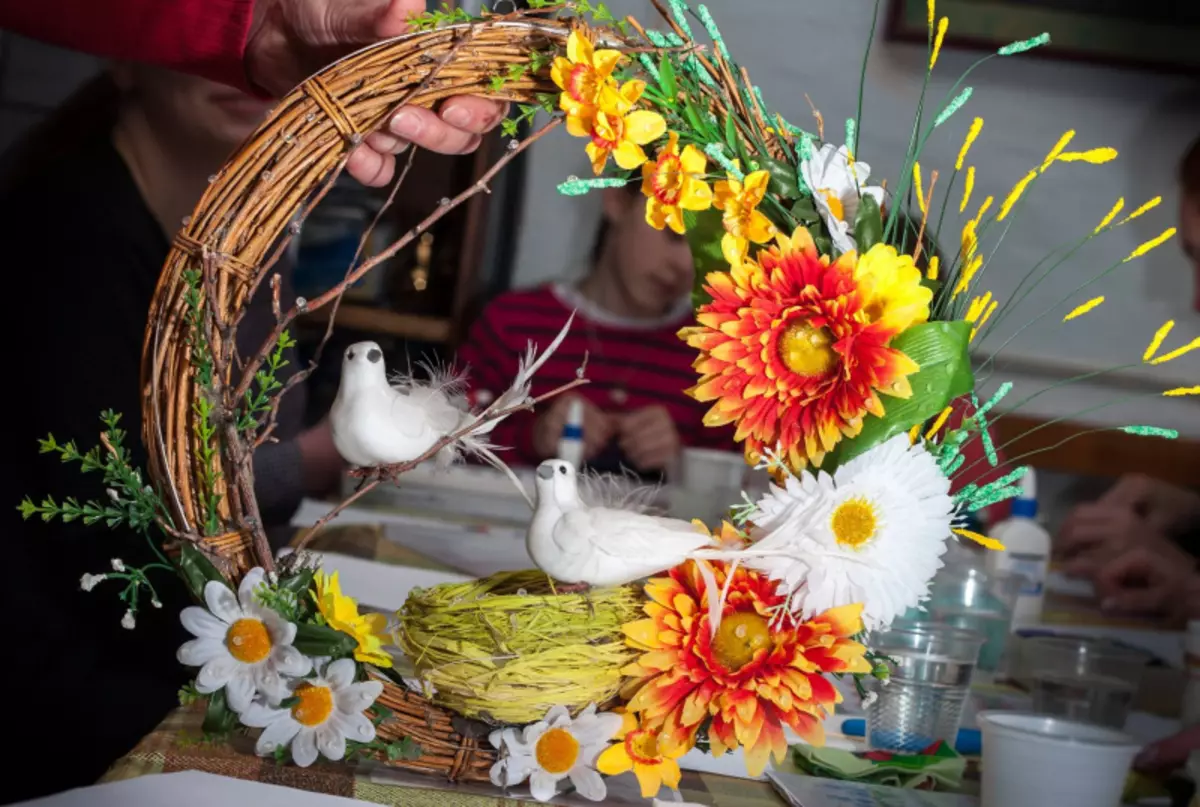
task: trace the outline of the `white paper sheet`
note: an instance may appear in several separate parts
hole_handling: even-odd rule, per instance
[[[279,786],[239,780],[202,772],[187,771],[173,773],[149,775],[130,780],[78,789],[22,804],[17,807],[214,807],[226,805],[253,805],[257,807],[354,807],[362,802],[335,796],[311,793]]]
[[[794,807],[978,807],[979,801],[976,797],[958,794],[934,793],[909,789],[884,787],[853,782],[815,778],[802,775],[768,770],[768,777],[778,793]]]

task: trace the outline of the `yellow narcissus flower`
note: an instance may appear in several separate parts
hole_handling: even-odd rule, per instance
[[[879,322],[887,329],[898,333],[928,320],[932,291],[922,284],[922,273],[909,254],[901,254],[892,246],[878,243],[858,258],[854,271],[854,278],[863,300],[863,310],[872,322]]]
[[[622,101],[617,95],[615,82],[610,75],[624,57],[619,51],[602,49],[597,51],[586,35],[577,30],[568,37],[566,57],[556,57],[551,68],[552,79],[563,91],[560,96],[559,106],[566,113],[568,131],[575,136],[590,136],[592,124],[602,93],[610,105],[620,106]]]
[[[637,777],[643,798],[654,798],[664,784],[673,790],[678,789],[681,777],[681,770],[676,760],[686,753],[686,747],[677,743],[668,751],[659,747],[659,728],[643,728],[634,714],[624,711],[622,725],[615,738],[622,742],[612,745],[599,756],[596,765],[598,771],[608,776],[616,776],[632,770]]]
[[[703,179],[707,162],[702,152],[692,145],[679,149],[677,132],[669,132],[669,143],[660,150],[655,161],[642,166],[643,177],[642,192],[647,197],[646,222],[660,231],[668,226],[679,235],[685,233],[683,210],[703,211],[712,205],[712,190]]]
[[[765,196],[769,180],[768,171],[760,170],[750,174],[740,181],[730,175],[727,180],[716,182],[713,205],[724,213],[723,222],[726,232],[722,240],[723,255],[732,268],[738,266],[747,255],[750,242],[767,243],[776,233],[776,228],[762,212],[757,209]]]
[[[666,131],[666,122],[660,114],[647,110],[631,110],[645,89],[645,82],[638,80],[629,80],[615,94],[618,100],[609,100],[609,94],[603,94],[588,131],[592,141],[585,147],[595,174],[600,176],[611,154],[619,167],[625,170],[637,169],[649,159],[642,147],[661,137]]]
[[[386,617],[381,614],[360,614],[355,600],[341,592],[337,571],[329,575],[319,571],[315,575],[316,594],[314,598],[320,613],[330,627],[354,637],[358,643],[354,656],[357,661],[373,664],[378,667],[391,668],[392,658],[383,648],[389,640]]]

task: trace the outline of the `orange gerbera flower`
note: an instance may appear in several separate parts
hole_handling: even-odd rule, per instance
[[[824,673],[870,673],[871,666],[864,656],[866,647],[848,638],[863,629],[860,604],[833,609],[804,624],[785,626],[772,618],[785,604],[785,597],[776,593],[777,583],[763,574],[743,568],[735,569],[718,628],[713,632],[705,576],[693,560],[646,584],[646,618],[624,626],[627,642],[643,654],[622,671],[633,678],[627,710],[641,714],[641,728],[657,731],[656,749],[667,757],[693,747],[699,727],[711,717],[708,739],[714,755],[743,746],[748,772],[759,775],[772,754],[780,762],[786,756],[785,724],[811,745],[824,743],[822,720],[842,698]],[[729,567],[719,562],[711,565],[717,592],[724,586]]]
[[[709,273],[706,289],[713,299],[698,309],[698,325],[682,329],[678,335],[702,353],[693,366],[702,374],[699,383],[687,392],[697,400],[715,402],[705,416],[706,426],[737,424],[735,439],[745,442],[746,459],[755,464],[765,449],[773,449],[793,471],[820,463],[844,436],[858,435],[865,416],[885,414],[878,393],[905,398],[912,394],[908,376],[920,369],[908,356],[888,346],[895,335],[927,318],[931,292],[920,284],[920,274],[909,257],[880,244],[861,257],[850,251],[831,263],[828,256],[819,255],[808,231],[799,227],[791,237],[777,235],[775,245],[726,272]]]

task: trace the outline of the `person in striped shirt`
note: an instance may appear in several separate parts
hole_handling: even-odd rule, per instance
[[[689,295],[693,284],[693,260],[685,239],[669,230],[657,231],[644,221],[645,204],[636,185],[604,191],[603,213],[587,274],[577,283],[559,282],[503,293],[486,306],[458,352],[458,366],[468,365],[473,396],[484,400],[505,390],[517,370],[517,359],[529,341],[544,347],[558,332],[573,309],[577,316],[563,344],[536,376],[532,393],[535,397],[574,379],[585,359],[588,384],[538,407],[536,411],[518,413],[498,425],[491,438],[498,445],[512,448],[502,456],[515,465],[533,465],[554,455],[573,393],[584,401],[584,463],[598,471],[618,471],[622,466],[653,478],[665,473],[686,445],[738,451],[731,428],[706,428],[702,420],[708,405],[693,400],[683,392],[699,380],[691,365],[697,354],[675,335],[679,329],[695,321]]]

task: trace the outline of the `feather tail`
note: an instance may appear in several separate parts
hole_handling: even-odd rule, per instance
[[[467,436],[461,442],[464,449],[474,455],[501,472],[510,480],[528,504],[531,510],[535,509],[535,505],[521,481],[506,463],[492,451],[492,447],[485,441],[476,439],[472,436]]]
[[[484,410],[484,414],[513,406],[527,398],[530,392],[533,376],[545,363],[561,345],[572,325],[575,314],[573,310],[563,327],[554,339],[540,355],[532,341],[528,342],[526,352],[519,361],[518,371],[511,386]],[[480,433],[489,433],[499,420],[494,420],[485,425]]]

